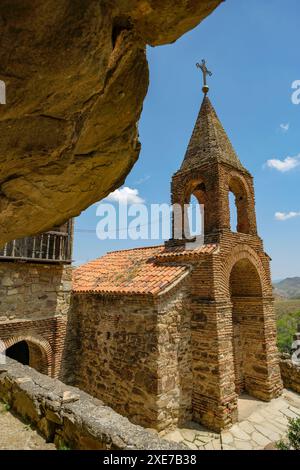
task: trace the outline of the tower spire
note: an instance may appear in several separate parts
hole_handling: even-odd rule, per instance
[[[209,88],[207,84],[207,75],[210,76],[212,76],[212,72],[207,69],[205,59],[202,59],[201,64],[200,63],[196,63],[196,67],[200,69],[201,69],[203,76],[203,85],[202,90],[205,95],[208,93],[209,89]]]
[[[202,103],[195,125],[194,129],[187,148],[185,156],[180,169],[185,170],[198,168],[205,164],[217,162],[222,163],[226,163],[242,171],[247,171],[243,166],[238,157],[207,95],[208,87],[206,84],[206,76],[208,73],[204,62],[203,72],[205,83],[203,87],[204,97]]]

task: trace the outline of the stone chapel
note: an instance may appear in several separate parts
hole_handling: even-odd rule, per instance
[[[208,87],[204,86],[204,97],[187,150],[180,168],[172,177],[171,201],[180,205],[183,212],[192,195],[205,207],[204,245],[192,249],[183,237],[173,237],[165,245],[112,252],[76,269],[73,278],[73,303],[69,323],[69,345],[76,362],[72,376],[73,384],[98,397],[134,422],[145,426],[163,430],[192,419],[217,431],[230,426],[238,420],[238,398],[244,392],[261,400],[268,401],[280,395],[282,388],[276,343],[276,331],[270,270],[270,259],[257,232],[253,178],[238,158],[207,95]],[[237,227],[234,233],[230,227],[229,192],[234,193],[237,212]],[[183,224],[188,222],[183,215]]]
[[[33,237],[27,242],[18,241],[5,246],[0,253],[0,286],[2,294],[0,306],[0,339],[11,356],[41,371],[78,387],[98,398],[135,423],[162,431],[192,420],[218,431],[231,425],[238,420],[239,396],[244,392],[266,402],[280,395],[282,388],[276,343],[276,330],[270,269],[270,259],[264,250],[263,243],[257,232],[253,178],[238,158],[208,97],[208,86],[203,86],[204,97],[187,150],[180,168],[172,177],[171,202],[180,206],[183,211],[193,195],[205,209],[204,226],[204,244],[193,247],[173,229],[173,237],[163,245],[112,252],[73,270],[73,278],[71,286],[71,225]],[[237,212],[237,231],[231,231],[229,193],[234,193]],[[186,233],[187,218],[183,214],[182,233]],[[17,248],[22,251],[17,264]]]

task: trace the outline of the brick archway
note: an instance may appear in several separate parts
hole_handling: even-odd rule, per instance
[[[258,356],[263,354],[262,346],[264,339],[261,334],[261,329],[264,324],[264,308],[262,298],[262,284],[258,269],[248,257],[241,257],[233,266],[230,273],[229,282],[229,289],[232,308],[231,318],[232,334],[232,341],[235,391],[239,396],[243,391],[252,394],[253,381],[258,380],[255,372],[255,368],[257,364]],[[266,365],[261,364],[261,368]]]
[[[224,283],[226,291],[227,296],[230,300],[230,278],[232,270],[237,263],[244,259],[246,260],[254,266],[260,280],[262,289],[261,296],[264,297],[268,297],[272,296],[272,291],[270,287],[271,283],[270,281],[269,272],[265,268],[259,256],[253,249],[246,245],[239,245],[233,249],[224,266]]]
[[[0,347],[5,350],[23,341],[27,343],[29,350],[29,366],[34,368],[40,372],[47,375],[51,375],[51,371],[53,352],[51,347],[48,341],[41,337],[25,334],[24,335],[20,334],[11,337],[3,341]]]

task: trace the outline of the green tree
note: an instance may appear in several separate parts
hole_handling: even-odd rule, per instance
[[[284,314],[279,318],[277,320],[278,345],[278,347],[281,352],[285,352],[290,353],[292,343],[294,334],[297,332],[297,327],[300,322],[300,312]]]

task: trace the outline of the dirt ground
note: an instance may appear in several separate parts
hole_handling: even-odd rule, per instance
[[[55,450],[55,447],[53,443],[46,443],[43,437],[40,436],[30,425],[25,423],[20,420],[10,412],[6,405],[0,402],[0,450]]]

